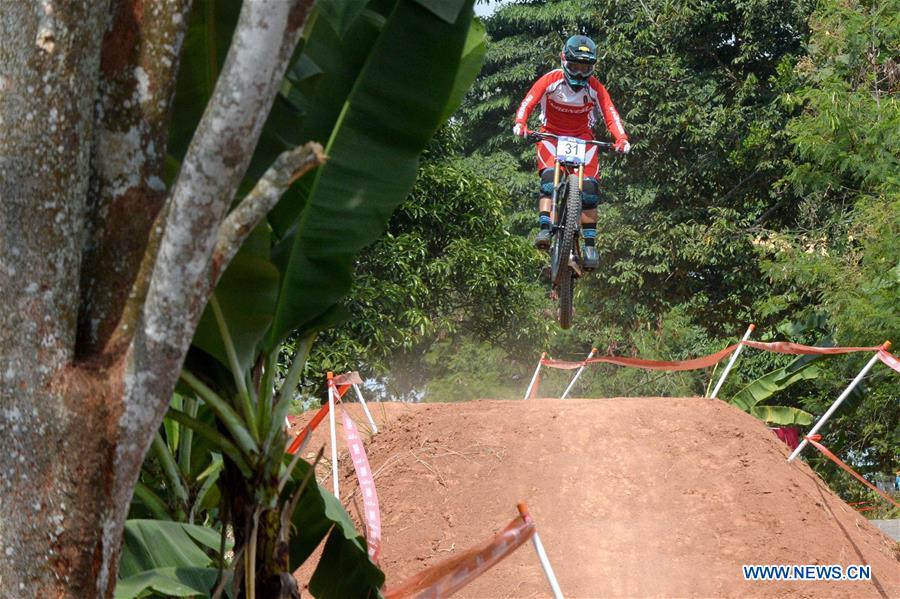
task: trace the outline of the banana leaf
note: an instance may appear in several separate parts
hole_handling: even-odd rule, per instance
[[[358,556],[360,552],[365,552],[365,542],[362,538],[348,539],[344,538],[339,528],[335,527],[328,536],[319,564],[309,583],[310,592],[318,599],[343,599],[349,597],[381,597],[380,587],[385,577],[371,561],[363,561]],[[376,586],[372,583],[380,579],[381,583]]]
[[[218,553],[220,542],[220,533],[212,528],[169,521],[147,520],[128,520],[125,526],[119,574],[114,596],[118,599],[129,599],[148,595],[181,597],[201,595],[208,597],[216,581],[218,573],[212,555]]]
[[[167,151],[174,158],[174,164],[179,164],[185,155],[189,143],[206,107],[225,59],[232,36],[240,14],[241,2],[208,0],[194,0],[184,44],[173,106],[173,119],[170,125]]]
[[[334,30],[344,36],[356,17],[366,4],[368,0],[319,0],[316,7],[329,22]]]
[[[756,405],[751,408],[750,414],[768,423],[772,424],[785,426],[792,425],[799,425],[803,426],[811,424],[813,420],[812,414],[798,408],[783,406],[778,406]]]
[[[180,568],[166,567],[141,572],[133,576],[118,580],[114,593],[114,599],[129,599],[146,596],[183,597],[210,596],[219,574],[217,568],[185,567]]]
[[[267,225],[263,224],[252,232],[223,274],[214,292],[224,315],[240,367],[244,370],[248,370],[257,356],[257,348],[272,323],[279,290],[280,274],[270,260],[270,234]],[[225,367],[230,367],[221,333],[212,312],[208,305],[201,318],[194,336],[193,345],[211,355]]]
[[[220,541],[219,531],[206,527],[171,521],[133,519],[126,522],[124,530],[124,537],[119,569],[119,578],[127,578],[146,571],[158,568],[206,567],[212,565],[212,560],[203,548],[218,552]]]
[[[748,412],[757,405],[801,380],[811,380],[817,378],[820,373],[818,366],[814,362],[822,356],[806,355],[795,359],[785,367],[774,370],[766,374],[747,385],[731,398],[729,402]]]
[[[449,101],[441,118],[441,122],[448,120],[460,105],[462,101],[481,69],[487,49],[487,33],[485,27],[479,20],[475,19],[472,23],[467,36],[457,77],[449,97]]]
[[[266,339],[266,349],[271,349],[293,330],[302,333],[349,292],[354,255],[380,236],[393,209],[402,202],[414,182],[420,154],[441,121],[456,82],[472,18],[472,0],[468,1],[453,24],[410,2],[398,2],[386,21],[349,93],[343,101],[326,146],[329,162],[314,172],[308,196],[295,223],[287,206],[271,214],[272,229],[293,232],[279,243],[290,246],[286,261],[278,265],[284,277],[272,329]],[[308,48],[313,58],[327,72],[319,87],[320,91],[330,72],[314,53],[314,35]],[[318,22],[315,29],[331,27]],[[313,122],[311,109],[307,122]],[[356,20],[365,18],[364,10]]]
[[[310,484],[303,493],[292,516],[292,529],[294,533],[290,540],[289,547],[290,562],[293,567],[298,567],[311,555],[327,535],[326,548],[310,581],[311,593],[319,599],[341,599],[347,597],[377,597],[385,579],[384,575],[368,556],[366,541],[360,534],[340,502],[329,492],[317,484]],[[309,470],[311,465],[301,460],[292,475],[285,494],[290,495]]]
[[[458,18],[461,11],[466,4],[465,0],[416,0],[417,3],[426,8],[448,23],[454,23]]]

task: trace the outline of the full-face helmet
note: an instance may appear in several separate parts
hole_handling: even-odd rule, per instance
[[[567,83],[574,89],[579,89],[586,86],[596,63],[596,45],[589,37],[582,35],[573,35],[565,43],[561,55],[561,64]]]

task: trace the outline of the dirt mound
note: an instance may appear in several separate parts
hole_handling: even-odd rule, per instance
[[[382,507],[383,533],[382,565],[390,585],[488,538],[513,518],[517,501],[526,500],[566,597],[716,597],[729,596],[832,597],[900,597],[900,566],[896,546],[831,492],[804,463],[786,464],[788,448],[757,420],[722,402],[702,399],[634,398],[607,400],[486,401],[448,404],[385,404],[372,410],[382,430],[367,445]],[[456,595],[471,598],[551,597],[532,548],[525,547]],[[750,582],[743,579],[741,564],[870,564],[871,582]],[[349,495],[356,487],[346,453],[342,460],[342,495],[351,514],[358,511],[362,501]],[[308,446],[315,449],[327,439],[327,423]],[[323,482],[328,479],[330,464],[320,466]]]

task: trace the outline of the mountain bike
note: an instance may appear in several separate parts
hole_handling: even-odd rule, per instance
[[[614,144],[610,143],[556,135],[544,132],[528,131],[525,137],[530,141],[552,140],[556,142],[556,154],[551,209],[551,231],[550,266],[551,298],[559,300],[558,320],[562,329],[571,328],[573,313],[573,300],[575,280],[583,275],[581,248],[578,241],[581,235],[581,219],[583,179],[586,149],[589,144],[608,151],[614,150]]]

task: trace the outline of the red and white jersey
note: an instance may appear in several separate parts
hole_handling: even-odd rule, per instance
[[[601,114],[609,131],[617,141],[627,138],[618,113],[605,88],[595,77],[591,76],[588,85],[575,91],[567,84],[562,69],[556,69],[545,74],[535,82],[521,103],[516,114],[516,122],[524,126],[533,109],[539,104],[541,108],[541,121],[543,130],[554,134],[591,139],[593,126]]]

